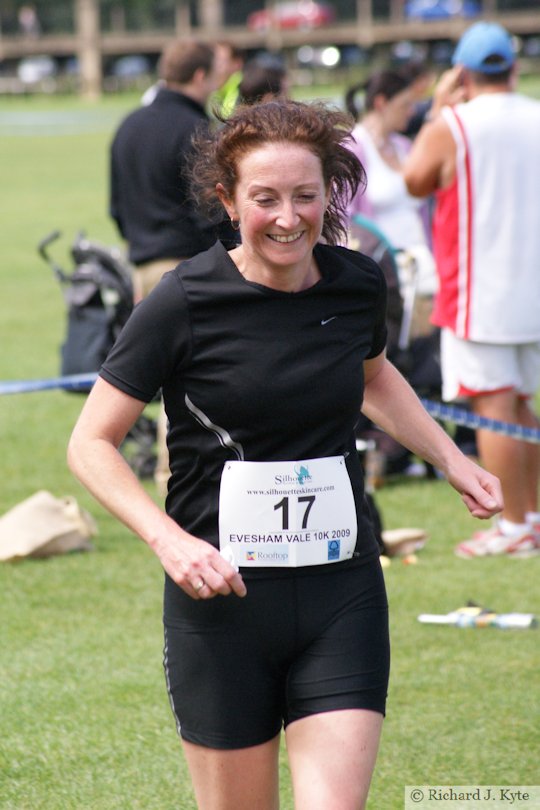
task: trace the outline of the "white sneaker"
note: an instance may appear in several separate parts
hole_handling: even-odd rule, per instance
[[[481,557],[499,555],[505,555],[519,558],[535,556],[540,553],[540,541],[531,528],[516,535],[504,535],[497,525],[483,532],[477,532],[472,538],[461,543],[455,549],[455,554],[462,558],[469,559],[475,557]]]

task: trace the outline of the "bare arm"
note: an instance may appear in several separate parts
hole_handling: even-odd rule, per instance
[[[448,186],[454,180],[455,164],[455,144],[449,128],[443,117],[439,115],[441,109],[447,105],[451,106],[465,99],[465,92],[462,82],[462,68],[458,66],[443,73],[436,86],[429,120],[421,129],[405,162],[403,170],[404,179],[410,194],[419,197],[424,197],[433,193],[436,189]]]
[[[422,126],[403,167],[403,174],[406,186],[410,194],[417,197],[424,197],[431,194],[442,185],[441,176],[448,149],[453,149],[452,135],[443,119],[439,118]]]
[[[439,469],[459,494],[473,516],[479,518],[489,518],[501,510],[503,506],[502,492],[498,479],[464,456],[444,430],[427,413],[411,387],[393,365],[382,355],[365,362],[365,390],[363,411],[366,416],[407,448]]]
[[[144,403],[125,394],[99,378],[87,400],[75,427],[68,446],[68,463],[73,473],[101,504],[150,546],[171,578],[192,598],[208,598],[218,594],[227,595],[233,592],[240,596],[245,595],[246,591],[242,578],[212,545],[184,531],[156,504],[144,489],[118,449],[125,436],[144,408]],[[208,586],[199,592],[193,588],[202,578]]]

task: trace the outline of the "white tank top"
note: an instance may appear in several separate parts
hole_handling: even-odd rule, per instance
[[[353,136],[362,146],[365,156],[367,179],[366,197],[372,210],[372,219],[395,248],[405,249],[409,247],[426,244],[426,236],[420,212],[422,201],[409,195],[401,172],[394,169],[383,160],[371,136],[361,123],[354,128]],[[393,145],[399,158],[403,161],[407,155],[403,145],[405,139],[391,136]]]
[[[540,102],[512,93],[486,93],[467,103],[444,109],[443,113],[456,143],[456,180],[453,185],[438,192],[434,228],[435,251],[440,279],[440,289],[433,318],[439,325],[451,328],[461,338],[490,343],[525,343],[540,340]]]

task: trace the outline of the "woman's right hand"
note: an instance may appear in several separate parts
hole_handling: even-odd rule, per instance
[[[158,557],[165,571],[192,598],[205,599],[233,593],[241,597],[245,596],[246,588],[241,576],[224,558],[214,546],[186,532],[159,507],[146,491],[118,449],[127,432],[142,412],[145,403],[133,398],[99,378],[88,397],[71,437],[68,450],[68,459],[71,470],[101,504],[148,544]]]
[[[165,516],[167,524],[157,537],[148,543],[159,559],[164,569],[174,582],[188,595],[194,599],[209,599],[219,595],[226,596],[233,594],[239,597],[245,596],[247,592],[243,579],[233,566],[227,561],[213,545],[184,531],[171,519]]]

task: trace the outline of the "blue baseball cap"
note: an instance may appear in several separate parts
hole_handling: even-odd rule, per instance
[[[470,70],[488,74],[496,74],[507,70],[512,67],[516,58],[510,34],[500,24],[485,22],[478,22],[471,26],[463,35],[459,41],[452,58],[453,66],[459,64]],[[491,62],[490,57],[497,57]]]

